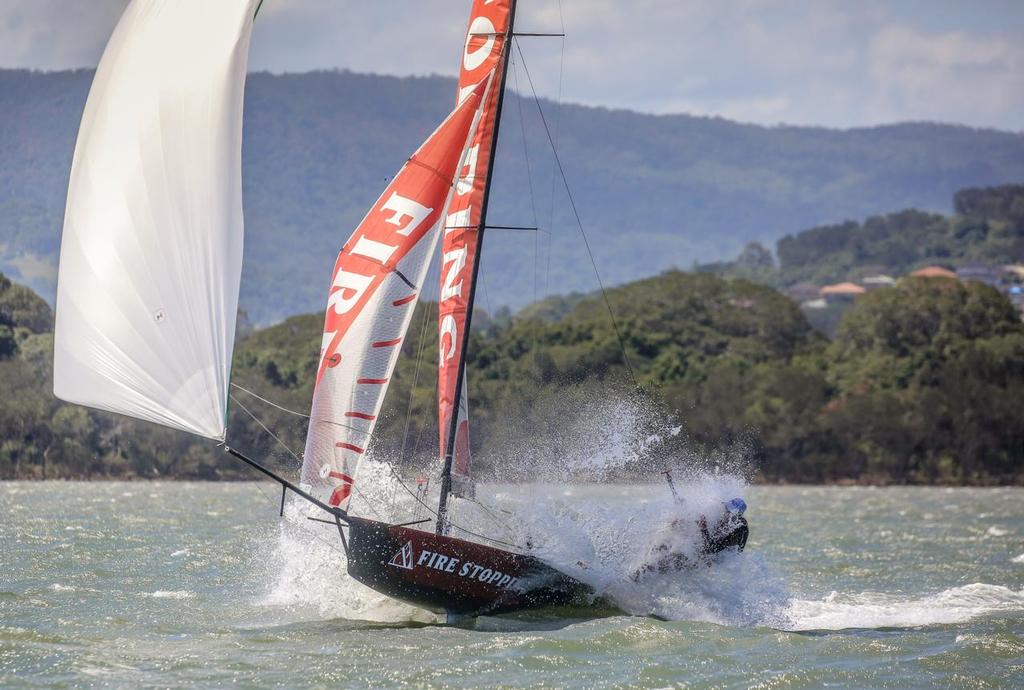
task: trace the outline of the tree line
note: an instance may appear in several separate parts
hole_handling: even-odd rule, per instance
[[[952,198],[954,214],[950,216],[910,209],[870,217],[861,222],[851,220],[836,224],[816,227],[782,237],[776,244],[775,256],[759,243],[749,243],[734,261],[702,265],[697,269],[729,277],[742,277],[777,287],[785,287],[805,281],[819,285],[862,278],[874,274],[886,274],[897,277],[931,264],[954,267],[972,264],[1001,264],[1024,263],[1024,184],[960,189]]]
[[[987,285],[940,278],[913,278],[863,296],[843,316],[833,340],[813,329],[797,305],[770,287],[745,280],[676,270],[609,290],[606,298],[618,322],[613,326],[603,299],[595,295],[550,299],[515,315],[480,319],[471,336],[469,371],[474,450],[480,475],[513,479],[516,471],[526,472],[542,438],[556,457],[564,445],[588,440],[564,437],[595,400],[643,397],[652,415],[672,417],[683,428],[622,472],[633,477],[666,463],[727,448],[739,449],[764,481],[978,484],[1022,483],[1024,473],[1024,324],[1005,296]],[[141,422],[62,403],[52,397],[52,314],[47,304],[29,290],[2,277],[0,287],[0,411],[0,478],[168,477],[202,479],[252,477],[209,443]],[[381,417],[371,452],[411,467],[436,463],[436,303],[418,306]],[[274,326],[253,331],[237,342],[232,380],[240,386],[300,414],[309,408],[323,317],[315,314],[294,317]],[[231,408],[229,442],[293,471],[306,434],[304,418],[268,405],[236,387]],[[587,434],[605,434],[605,420],[596,418]],[[270,438],[249,413],[274,430],[280,441]]]

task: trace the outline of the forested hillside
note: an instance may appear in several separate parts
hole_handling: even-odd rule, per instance
[[[763,127],[682,115],[658,116],[572,105],[544,102],[543,107],[557,134],[561,155],[604,279],[618,284],[669,269],[733,256],[749,241],[771,242],[792,231],[910,206],[928,212],[947,211],[952,193],[962,187],[1019,182],[1024,176],[1024,134],[924,123],[840,131],[805,127]],[[329,270],[340,246],[395,171],[451,107],[455,83],[445,78],[403,78],[325,72],[287,75],[253,74],[248,82],[243,159],[247,231],[242,303],[257,324],[320,308]],[[52,299],[66,183],[79,120],[93,72],[89,71],[46,73],[0,70],[0,267]],[[506,103],[491,219],[495,224],[539,225],[550,234],[493,231],[487,242],[483,270],[488,305],[521,307],[544,295],[593,290],[597,286],[562,189],[552,179],[552,161],[534,103],[508,98]],[[524,131],[531,168],[525,164]]]
[[[641,391],[635,390],[603,300],[595,295],[548,301],[544,308],[492,320],[471,335],[469,377],[476,470],[484,478],[530,477],[534,462],[548,457],[556,469],[570,451],[604,443],[628,425],[681,425],[679,435],[665,434],[656,448],[632,448],[638,460],[620,469],[627,476],[646,476],[668,464],[679,465],[705,454],[747,459],[763,479],[802,482],[837,481],[974,484],[1024,483],[1024,324],[1004,295],[986,285],[941,278],[914,278],[864,296],[845,315],[832,342],[812,329],[795,303],[769,287],[707,274],[674,271],[610,290],[608,296]],[[224,478],[252,476],[208,442],[146,424],[57,402],[51,395],[51,312],[30,290],[0,280],[0,477],[149,477]],[[434,303],[419,305],[370,450],[401,465],[423,467],[436,459]],[[237,346],[232,381],[296,412],[308,410],[323,318],[316,314],[296,317],[244,337]],[[293,450],[302,450],[306,420],[264,403],[235,388],[228,441],[293,472],[299,463],[253,421],[246,409],[257,415]]]
[[[982,263],[1005,264],[1024,262],[1024,185],[1009,185],[995,188],[972,188],[960,190],[953,197],[954,216],[927,213],[911,209],[869,218],[862,223],[852,222],[812,229],[780,239],[777,246],[781,284],[791,284],[805,279],[820,283],[851,279],[876,272],[899,276],[929,264],[961,265]]]
[[[805,310],[813,324],[825,333],[834,334],[842,314],[853,303],[849,300],[837,300],[824,306],[810,302],[824,285],[840,283],[859,283],[872,278],[895,279],[929,266],[967,272],[972,279],[984,281],[1005,291],[1018,290],[1024,274],[1024,185],[1005,185],[1000,187],[970,188],[957,191],[953,198],[954,215],[949,216],[910,209],[870,217],[862,222],[853,221],[814,228],[782,237],[777,243],[775,256],[760,243],[749,243],[735,260],[701,265],[698,270],[729,278],[742,278],[781,289],[800,301],[813,306]],[[1012,299],[1024,304],[1019,294]]]

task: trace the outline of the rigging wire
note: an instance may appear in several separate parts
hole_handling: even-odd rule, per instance
[[[513,77],[515,81],[516,101],[518,108],[525,163],[534,225],[539,227],[536,199],[532,178],[532,174],[525,125],[525,120],[522,102],[523,102],[519,81],[519,73],[518,66],[513,59]],[[535,384],[539,387],[539,366],[538,355],[539,325],[536,319],[532,319],[532,361]],[[536,304],[538,296],[538,270],[540,231],[534,233],[533,278],[533,303]]]
[[[232,382],[232,386],[275,408],[290,414],[306,419],[311,419],[310,415],[291,410],[261,396],[252,391]],[[321,423],[343,428],[354,433],[360,434],[364,436],[370,435],[365,431],[343,423],[327,419],[319,419],[317,423]],[[238,400],[232,396],[232,399]]]
[[[246,388],[234,382],[231,382],[231,386],[238,389],[259,400],[273,407],[289,414],[307,419],[310,419],[310,415],[306,414],[286,408],[265,398]]]
[[[562,114],[562,103],[564,72],[565,44],[566,44],[564,15],[561,0],[558,0],[558,5],[560,25],[560,29],[562,36],[560,43],[559,76],[555,114],[553,150],[556,157],[560,138],[560,126]],[[556,167],[553,158],[551,169],[551,182],[547,240],[544,293],[545,297],[549,294],[550,285],[549,281],[554,227],[554,222]]]
[[[415,392],[418,383],[425,350],[427,329],[429,322],[430,310],[426,308],[421,289],[421,299],[419,303],[422,309],[423,313],[413,377],[410,389],[403,432],[401,451],[398,459],[404,463],[407,457],[408,441],[414,408]],[[436,261],[438,276],[434,276],[434,269],[435,261],[432,261],[427,273],[424,284],[437,285],[437,279],[441,270],[440,261]],[[393,510],[397,500],[397,489],[393,489],[391,500]]]
[[[494,543],[522,550],[526,550],[523,546],[484,535],[465,528],[454,522],[448,521],[447,525],[466,534]],[[429,514],[433,515],[436,521],[439,512],[425,502],[402,481],[390,463],[385,463],[394,476],[397,481],[414,500],[427,510]]]
[[[489,508],[484,503],[474,500],[472,501],[482,510],[484,514],[490,518],[492,522],[504,530],[511,540],[514,536],[514,532],[511,526],[504,520],[498,516]],[[509,514],[514,517],[514,514],[510,513]]]
[[[302,463],[302,457],[294,451],[279,437],[275,434],[251,411],[247,408],[232,394],[231,399],[269,435],[289,453],[298,463]],[[310,419],[310,416],[283,407],[233,382],[232,386],[275,408],[299,417]],[[361,496],[373,512],[379,517],[379,513],[374,509],[371,503],[353,482],[352,487],[353,494]],[[336,426],[341,426],[354,431],[361,431],[336,422]]]
[[[283,447],[297,462],[302,463],[301,457],[297,454],[281,439],[275,434],[252,412],[246,407],[233,394],[229,394],[231,399],[269,435]]]
[[[524,57],[520,43],[517,39],[515,43],[534,97],[535,102],[549,142],[552,147],[554,158],[576,221],[582,237],[599,285],[601,293],[622,352],[624,363],[635,386],[640,387],[635,373],[626,351],[625,342],[611,306],[603,281],[601,277],[587,236],[564,171],[560,158],[554,148],[554,142],[529,70]]]
[[[251,418],[270,436],[288,452],[298,463],[302,464],[302,457],[290,448],[280,437],[275,434],[251,411],[246,407],[232,394],[228,396]],[[381,517],[374,507],[369,498],[359,490],[355,483],[351,483],[352,495],[361,497],[373,513],[379,518]]]
[[[485,307],[487,311],[488,316],[493,319],[494,313],[489,296],[483,263],[484,256],[481,252],[480,265],[478,272],[478,282],[482,286],[482,290],[484,298]]]
[[[229,395],[235,404],[247,414],[297,460],[300,458],[291,450],[291,448],[265,426],[260,419],[240,402],[234,395]],[[343,551],[336,546],[336,544],[325,539],[311,530],[306,526],[293,523],[303,531],[320,541],[333,550],[345,556]],[[270,503],[276,507],[278,501],[269,495],[264,489],[260,481],[256,486],[260,492]]]
[[[349,511],[354,512],[351,506],[355,503],[355,498],[360,498],[365,503],[367,507],[380,522],[388,522],[387,517],[383,516],[375,507],[374,502],[364,493],[360,490],[356,481],[349,484],[351,491],[351,496],[349,506]],[[389,462],[384,464],[390,467]],[[358,471],[358,464],[355,470]]]
[[[399,457],[403,462],[407,456],[407,445],[413,413],[414,403],[414,392],[418,382],[425,347],[427,327],[429,323],[429,310],[424,307],[422,322],[420,332],[413,378],[407,408],[406,419],[404,427],[401,451]]]

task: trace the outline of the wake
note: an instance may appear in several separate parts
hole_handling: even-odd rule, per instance
[[[654,573],[635,583],[630,576],[650,555],[650,545],[667,538],[662,527],[675,519],[691,520],[743,491],[743,480],[729,476],[710,476],[681,486],[684,501],[680,506],[664,496],[668,489],[655,483],[646,487],[605,485],[536,485],[524,492],[521,486],[481,486],[481,500],[519,518],[515,539],[532,540],[535,555],[592,586],[607,614],[607,606],[633,616],[652,616],[669,621],[696,621],[728,626],[763,627],[792,632],[916,628],[925,626],[961,624],[991,615],[1024,613],[1024,591],[978,582],[916,596],[871,591],[851,592],[833,591],[820,598],[793,595],[785,579],[753,545],[743,553],[725,552],[713,563],[676,572]],[[344,557],[337,549],[337,534],[329,528],[302,525],[295,521],[281,521],[279,539],[257,558],[268,586],[260,604],[291,610],[292,616],[394,623],[437,623],[444,617],[395,601],[349,578]],[[695,549],[695,542],[687,544],[685,534],[674,548]],[[558,613],[574,618],[587,616],[587,610]],[[752,531],[757,532],[756,502],[751,509]]]
[[[973,583],[917,598],[906,598],[878,592],[865,592],[853,594],[832,593],[820,600],[792,600],[787,611],[790,622],[786,629],[796,631],[857,629],[912,628],[927,626],[960,624],[982,617],[1001,613],[1024,612],[1024,590],[1016,591],[1003,586],[980,583]]]

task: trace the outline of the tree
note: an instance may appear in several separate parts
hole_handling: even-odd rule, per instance
[[[1024,460],[1024,366],[1019,358],[1024,355],[1024,324],[1005,296],[989,286],[941,278],[909,278],[893,289],[876,291],[864,297],[846,314],[827,353],[829,381],[836,387],[838,404],[828,416],[827,423],[841,439],[841,445],[865,472],[902,481],[950,481],[971,482],[1019,479]]]

